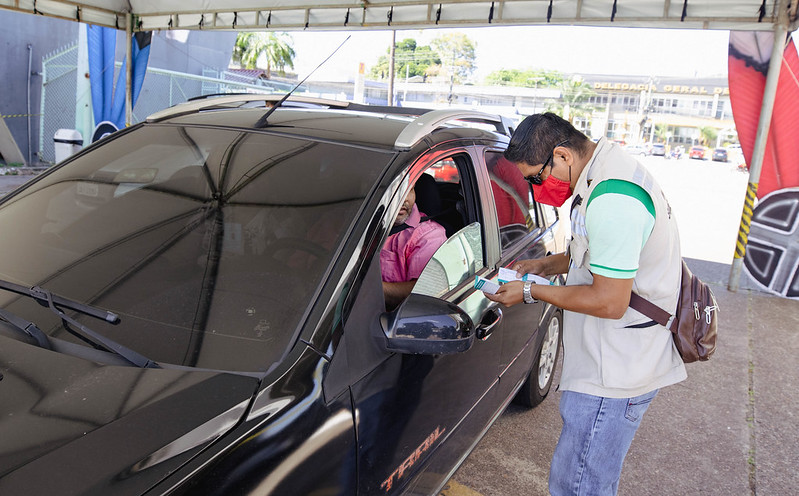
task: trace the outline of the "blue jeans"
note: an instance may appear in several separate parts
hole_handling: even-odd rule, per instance
[[[552,460],[549,479],[550,495],[599,496],[616,495],[623,462],[642,417],[658,390],[654,390],[638,397],[618,399],[601,397],[569,391],[563,391],[560,407],[563,426]]]

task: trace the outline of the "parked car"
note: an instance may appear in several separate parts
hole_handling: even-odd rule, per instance
[[[705,147],[701,146],[692,146],[689,152],[689,158],[694,159],[698,159],[702,160],[705,159],[705,155],[706,151]]]
[[[728,154],[727,149],[723,148],[715,148],[713,151],[712,157],[712,161],[716,161],[727,162],[728,160]]]
[[[459,178],[457,167],[453,160],[447,160],[445,161],[441,161],[433,165],[428,171],[438,182],[457,182]]]
[[[665,156],[666,154],[666,148],[665,144],[660,143],[656,143],[652,145],[652,149],[651,154],[654,156]]]
[[[419,111],[293,98],[274,107],[274,96],[240,95],[195,101],[171,108],[95,143],[0,199],[0,385],[3,399],[0,403],[0,494],[436,494],[512,398],[530,407],[540,403],[550,391],[559,350],[562,311],[543,302],[504,309],[473,287],[476,276],[497,280],[498,270],[521,258],[539,257],[565,248],[555,236],[557,210],[534,202],[529,185],[501,154],[508,142],[508,130],[502,118],[452,110]],[[424,269],[411,294],[396,308],[387,308],[382,291],[380,250],[414,181],[419,209],[446,228],[448,238]],[[432,170],[442,164],[455,169],[447,182],[433,179]]]
[[[646,147],[642,145],[627,145],[624,149],[629,153],[634,155],[643,156],[641,157],[648,155],[648,151]]]

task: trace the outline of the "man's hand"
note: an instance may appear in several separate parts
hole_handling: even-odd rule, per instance
[[[531,259],[527,260],[521,260],[512,265],[511,269],[516,271],[520,277],[528,273],[538,275],[543,277],[547,277],[545,266],[545,259]]]
[[[568,252],[550,255],[539,259],[521,260],[517,261],[511,268],[517,271],[521,275],[528,273],[545,277],[558,274],[564,274],[568,272],[570,259]]]
[[[514,281],[502,284],[496,294],[490,294],[484,293],[485,297],[491,300],[502,304],[507,307],[523,302],[523,287],[524,283],[521,281]]]

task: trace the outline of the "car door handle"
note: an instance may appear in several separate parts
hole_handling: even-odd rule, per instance
[[[494,329],[503,319],[503,311],[498,307],[488,309],[476,329],[476,337],[481,340],[486,340],[492,333]]]

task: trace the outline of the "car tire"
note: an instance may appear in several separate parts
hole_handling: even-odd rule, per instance
[[[514,398],[514,402],[525,407],[533,408],[543,402],[549,392],[554,381],[555,371],[560,352],[562,337],[562,312],[559,310],[552,313],[541,329],[544,335],[536,352],[536,356],[531,370],[526,380]]]

